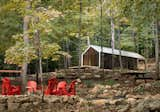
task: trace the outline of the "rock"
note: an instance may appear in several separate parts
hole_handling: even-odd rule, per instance
[[[129,112],[129,110],[130,106],[128,105],[124,105],[126,106],[120,107],[122,108],[117,111],[119,112]]]
[[[152,96],[153,99],[160,99],[160,94],[155,94],[157,95]]]
[[[153,96],[149,95],[145,97],[144,96],[144,100],[148,100],[153,98],[151,97]]]
[[[79,79],[86,79],[88,78],[84,75],[79,77],[81,78]]]
[[[110,91],[106,89],[102,92],[104,93],[108,93]]]
[[[104,105],[108,102],[107,101],[106,99],[99,99],[95,100],[91,100],[93,101],[91,103],[97,106],[106,106]]]
[[[1,96],[0,99],[0,103],[6,103],[8,98],[5,96]]]
[[[67,96],[63,96],[62,98],[62,102],[66,103],[67,101],[68,103],[69,97]]]
[[[148,99],[142,99],[135,108],[132,109],[132,112],[152,112],[150,111],[155,112],[159,112],[160,110],[160,99],[155,99],[149,98],[151,99],[146,98]]]
[[[14,103],[16,101],[16,97],[12,96],[8,96],[8,98],[7,102],[10,103]]]
[[[84,73],[81,77],[80,75],[80,79],[90,79],[94,77],[92,74],[93,73]]]
[[[7,109],[7,104],[0,104],[0,112],[3,112],[1,111],[5,112]]]
[[[30,103],[25,103],[21,104],[21,108],[22,110],[26,110],[31,109],[30,106],[33,106],[32,103],[28,102]]]
[[[79,102],[80,100],[81,99],[77,96],[71,96],[71,98],[72,98],[74,102]]]
[[[128,80],[126,81],[124,81],[124,83],[129,84],[131,82]]]
[[[42,96],[40,95],[31,95],[33,96],[29,96],[29,101],[32,102],[41,102],[42,100]]]
[[[144,87],[146,87],[144,88],[148,90],[151,89],[152,85],[150,83],[146,83]]]
[[[30,102],[30,100],[31,96],[22,97],[21,95],[21,97],[17,97],[14,102],[19,103],[25,103]],[[33,102],[35,99],[34,97]]]
[[[49,103],[59,103],[60,102],[60,98],[56,96],[47,96],[43,99]]]
[[[131,104],[132,107],[135,106],[136,102],[137,104],[136,99],[132,98],[129,98],[125,101],[130,104]]]
[[[89,91],[91,94],[96,94],[101,92],[104,88],[104,86],[102,85],[95,85],[95,87]]]
[[[73,96],[69,97],[68,103],[70,104],[74,104],[75,102],[75,100]]]
[[[155,110],[153,111],[157,110],[158,111],[159,110],[160,112],[160,100],[157,100],[153,101],[153,102],[149,104],[150,110]]]
[[[8,111],[9,111],[13,112],[18,110],[20,106],[20,103],[8,103]]]
[[[120,90],[116,92],[115,95],[116,96],[122,96],[122,90],[121,92]]]
[[[124,103],[124,99],[120,99],[122,98],[118,99],[110,100],[109,103],[111,105],[120,105]]]
[[[118,84],[115,84],[111,87],[116,88],[118,88],[122,85]]]
[[[98,78],[97,79],[101,78],[101,75],[94,75],[94,78]]]
[[[35,106],[38,106],[39,104],[39,102],[33,102],[34,107]]]
[[[105,87],[106,89],[110,89],[113,88],[109,85],[106,85]]]
[[[84,105],[88,104],[88,101],[84,99],[80,98],[79,100],[79,104],[80,106],[84,106]]]
[[[127,97],[125,98],[129,98],[140,99],[144,99],[145,96],[141,95],[133,95],[129,94],[125,96]]]
[[[85,76],[92,76],[92,73],[84,73]]]
[[[96,97],[101,98],[111,98],[111,95],[108,93],[104,93],[102,94],[98,94],[98,96]]]

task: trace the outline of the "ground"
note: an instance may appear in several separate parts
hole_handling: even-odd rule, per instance
[[[160,103],[160,81],[151,80],[147,80],[146,82],[142,80],[137,80],[135,84],[133,84],[132,85],[131,80],[117,81],[110,79],[107,80],[93,81],[84,81],[84,85],[80,88],[77,90],[79,95],[80,96],[95,104],[95,110],[94,108],[95,112],[101,111],[98,109],[100,108],[102,109],[101,112],[146,112],[160,112],[160,104],[157,104],[159,101]],[[151,104],[157,101],[156,105],[153,105]],[[147,103],[147,104],[146,108],[145,105],[142,103]],[[150,108],[148,105],[151,105]],[[148,107],[148,110],[144,110],[147,109]],[[138,109],[138,110],[136,109],[137,107]],[[149,101],[151,100],[152,102]]]
[[[61,112],[65,111],[66,112],[119,112],[160,112],[160,81],[156,80],[136,80],[136,82],[135,82],[133,77],[129,75],[124,77],[120,76],[117,73],[112,76],[119,76],[117,77],[100,78],[94,79],[96,78],[85,79],[81,79],[81,83],[79,83],[76,87],[77,94],[75,98],[69,98],[63,97],[59,99],[58,99],[59,103],[58,105],[57,102],[57,98],[59,98],[59,97],[54,96],[46,97],[46,102],[50,102],[48,103],[38,103],[39,105],[46,106],[43,111],[50,112],[58,112],[58,109],[61,109]],[[22,108],[17,108],[19,107],[23,107],[23,105],[25,105],[27,110],[26,111],[28,111],[28,110],[27,106],[32,107],[33,111],[37,112],[38,111],[42,112],[39,109],[42,107],[36,106],[37,102],[32,102],[35,106],[29,103],[24,103],[24,100],[23,102],[19,104],[19,99],[18,101],[18,105],[16,109],[21,109],[25,111],[26,110]],[[16,78],[12,80],[12,84],[16,84],[20,83],[20,78]],[[49,107],[60,105],[62,104],[65,106],[59,107],[53,111],[54,110]],[[12,104],[12,103],[9,98],[7,105],[7,110]],[[45,84],[47,84],[47,80],[53,75],[51,73],[51,76],[45,77],[44,78]],[[66,80],[69,84],[69,82],[74,79],[67,79],[63,78],[65,79],[58,79],[59,81],[64,80]],[[30,78],[30,80],[35,78],[34,77]],[[66,100],[63,102],[64,98]],[[1,105],[0,106],[4,107],[5,106]],[[72,102],[73,103],[68,103],[68,102]],[[28,95],[26,99],[28,99]],[[35,111],[34,109],[35,107],[36,109]],[[30,100],[28,101],[31,102]],[[53,102],[55,101],[56,103]]]

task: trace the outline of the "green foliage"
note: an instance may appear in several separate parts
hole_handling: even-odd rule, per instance
[[[111,86],[117,83],[115,80],[111,79],[109,80],[107,80],[102,83],[105,85],[111,85]]]
[[[4,53],[6,50],[6,62],[12,64],[16,64],[21,65],[21,61],[23,61],[25,56],[29,55],[29,59],[26,61],[29,63],[37,57],[35,51],[34,40],[35,32],[38,31],[40,32],[39,37],[40,35],[42,54],[44,59],[58,60],[62,55],[70,58],[72,55],[72,65],[78,65],[78,45],[80,44],[82,52],[86,46],[86,39],[88,36],[91,40],[91,44],[101,45],[109,47],[111,46],[111,26],[110,22],[111,18],[113,19],[115,26],[116,31],[120,28],[121,36],[121,48],[124,50],[134,51],[138,51],[142,54],[145,55],[144,49],[148,48],[149,52],[153,52],[151,43],[154,37],[152,28],[152,24],[160,19],[160,0],[133,0],[135,1],[127,0],[101,0],[101,3],[99,0],[82,0],[82,20],[81,25],[82,29],[81,34],[81,39],[78,38],[79,29],[79,25],[80,9],[79,0],[31,0],[31,11],[25,11],[26,5],[26,1],[18,0],[1,0],[0,3],[0,43],[0,51]],[[25,14],[30,15],[30,21],[29,30],[26,32],[29,34],[30,42],[30,46],[24,46],[22,42],[23,40],[23,18]],[[118,48],[118,37],[116,32],[115,43],[115,47]],[[100,16],[100,10],[101,4],[102,2],[102,19]],[[39,18],[39,22],[35,22],[35,18]],[[26,49],[28,54],[24,55],[26,52],[23,51]],[[134,33],[134,39],[132,34]]]
[[[30,60],[35,60],[33,59],[37,58],[36,53],[33,47],[29,46],[25,46],[23,42],[17,42],[16,45],[11,47],[10,49],[6,50],[5,59],[5,63],[11,64],[15,64],[21,66],[24,61],[28,63],[32,61]],[[27,54],[26,52],[27,50]]]
[[[145,87],[143,86],[136,86],[138,87],[134,88],[134,92],[141,94],[144,94],[145,90]]]
[[[52,21],[52,20],[60,15],[60,13],[51,8],[36,7],[36,5],[40,3],[39,1],[34,1],[33,0],[31,9],[32,8],[30,12],[24,12],[25,6],[27,2],[24,2],[24,5],[21,5],[17,8],[19,8],[18,14],[19,13],[23,12],[24,13],[22,15],[27,13],[28,14],[31,16],[30,19],[30,26],[28,31],[27,32],[29,35],[30,40],[33,40],[34,35],[35,37],[35,32],[38,31],[40,32],[39,36],[44,37],[44,39],[42,38],[42,46],[41,44],[42,49],[41,49],[43,53],[42,56],[44,59],[48,58],[52,58],[52,60],[58,60],[60,54],[65,54],[62,52],[57,52],[60,50],[60,46],[56,43],[50,43],[43,40],[48,37],[45,37],[51,30],[50,27],[50,21]],[[38,57],[36,51],[36,47],[35,49],[33,41],[30,41],[30,45],[25,46],[22,39],[23,35],[24,34],[18,34],[13,36],[16,41],[17,41],[15,45],[7,50],[6,53],[5,57],[5,62],[9,64],[15,64],[20,66],[24,62],[30,63],[31,61],[36,59]],[[9,8],[16,11],[17,7],[14,7]],[[13,4],[19,2],[19,0],[15,0],[14,2],[13,0]],[[6,7],[12,4],[12,2],[9,2]],[[38,18],[38,22],[35,22],[35,19]]]
[[[84,85],[85,85],[89,88],[93,88],[94,86],[93,80],[83,80]]]

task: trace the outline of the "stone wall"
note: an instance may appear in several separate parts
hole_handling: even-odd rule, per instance
[[[42,98],[41,96],[31,95],[30,96],[26,95],[21,95],[17,96],[0,96],[0,112],[75,112],[73,111],[77,110],[77,112],[80,112],[86,109],[84,107],[83,105],[86,105],[85,100],[82,99],[77,96],[70,96],[72,97],[64,96],[46,96],[45,95],[44,100],[42,103]]]
[[[120,72],[118,71],[114,71],[107,69],[103,69],[105,70],[101,69],[87,68],[85,69],[79,69],[81,70],[75,69],[62,69],[58,71],[53,75],[57,75],[55,76],[62,78],[66,78],[73,79],[71,78],[75,79],[73,78],[88,79],[97,79],[108,78],[106,79],[111,78],[121,77],[120,76]]]

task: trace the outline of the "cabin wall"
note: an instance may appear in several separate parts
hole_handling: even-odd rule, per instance
[[[129,69],[133,70],[137,69],[137,59],[133,58],[125,57],[122,56],[122,64],[124,69]],[[107,69],[112,69],[112,54],[104,54],[104,68]],[[113,64],[114,68],[119,69],[120,67],[119,57],[120,56],[116,55],[114,57],[114,66]]]
[[[132,58],[128,58],[128,69],[134,70],[137,69],[137,64],[138,66],[137,59],[133,58]]]
[[[97,53],[93,48],[90,48],[83,56],[83,65],[96,66],[98,66],[99,61],[98,63],[99,57],[98,51]]]

